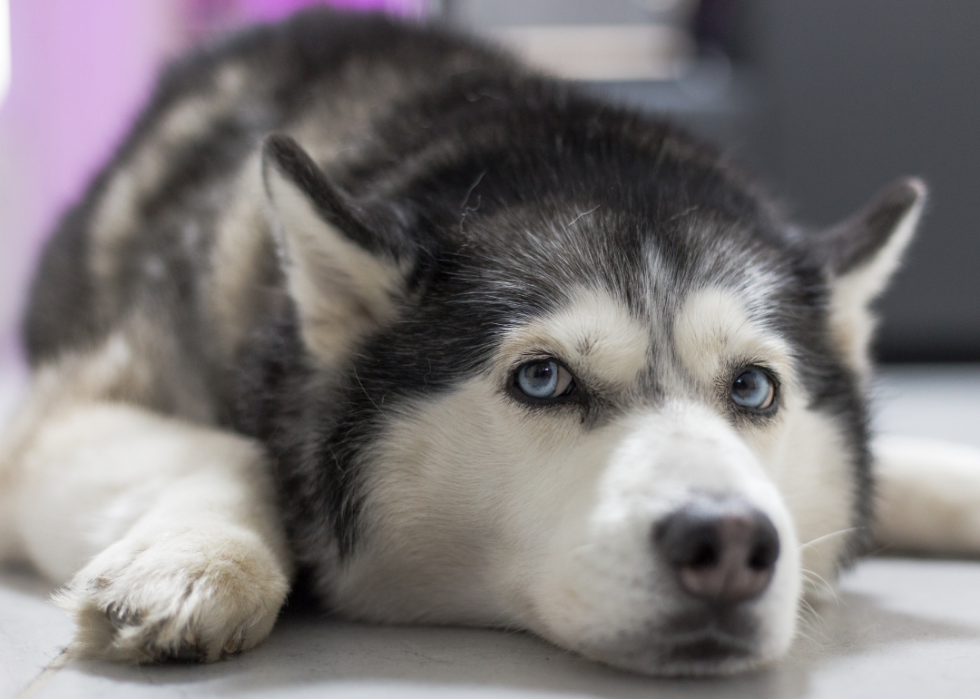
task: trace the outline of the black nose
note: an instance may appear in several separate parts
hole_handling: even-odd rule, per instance
[[[725,604],[734,604],[760,595],[770,583],[779,554],[779,538],[772,521],[763,512],[734,499],[721,500],[704,498],[679,509],[657,524],[654,530],[654,546],[674,569],[680,586],[693,597]]]

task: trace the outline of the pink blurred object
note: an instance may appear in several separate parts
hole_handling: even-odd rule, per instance
[[[196,9],[218,19],[210,30],[225,29],[252,21],[277,20],[307,5],[327,4],[350,9],[383,11],[404,16],[420,17],[426,12],[427,0],[201,0],[86,0],[11,0],[13,72],[10,95],[0,115],[0,119],[10,119],[31,153],[26,154],[37,175],[36,184],[45,209],[52,213],[80,195],[82,186],[105,160],[148,95],[161,62],[188,44],[188,30]]]
[[[407,18],[420,19],[428,14],[430,0],[184,0],[188,10],[189,27],[193,36],[207,35],[216,32],[222,32],[253,21],[275,21],[303,8],[313,5],[328,5],[340,9],[356,11],[379,11]]]
[[[420,17],[425,14],[429,3],[425,0],[239,0],[239,5],[247,16],[255,19],[268,20],[274,20],[279,19],[303,7],[316,4],[325,4],[344,9],[364,11],[381,11],[400,16],[409,17]]]
[[[0,334],[10,327],[20,312],[24,289],[39,248],[62,211],[79,198],[87,182],[108,157],[146,98],[161,61],[181,45],[179,18],[175,3],[158,0],[104,0],[80,2],[76,0],[10,0],[12,63],[10,91],[0,110],[0,266]]]
[[[83,185],[104,162],[146,98],[160,62],[179,45],[176,13],[160,2],[135,3],[130,0],[103,0],[81,3],[74,0],[14,0],[11,4],[12,68],[11,92],[0,116],[17,133],[39,195],[49,210],[60,208],[80,195]]]
[[[164,0],[10,0],[12,73],[10,92],[0,108],[0,341],[18,316],[26,283],[41,245],[62,212],[80,197],[87,183],[110,156],[148,96],[161,63],[190,44],[254,21],[274,21],[310,4],[329,4],[343,9],[382,11],[408,18],[422,18],[428,13],[428,0]]]

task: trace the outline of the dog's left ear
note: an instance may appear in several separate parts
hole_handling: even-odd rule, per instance
[[[900,264],[903,254],[911,241],[925,204],[927,189],[922,180],[908,178],[896,182],[885,188],[860,212],[841,223],[818,234],[816,251],[823,261],[831,280],[830,321],[832,335],[839,348],[859,375],[867,375],[869,366],[868,352],[876,322],[869,306],[883,291]]]
[[[407,269],[411,266],[411,251],[399,226],[378,204],[368,211],[359,206],[318,167],[309,155],[289,136],[275,135],[267,138],[263,148],[263,175],[275,240],[288,291],[296,307],[301,336],[308,350],[325,364],[332,365],[344,357],[361,337],[390,320],[394,312],[395,302],[402,292]]]

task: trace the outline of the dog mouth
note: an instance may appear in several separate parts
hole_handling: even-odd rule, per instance
[[[743,609],[729,610],[703,610],[671,619],[661,631],[659,643],[665,663],[672,666],[687,667],[698,675],[710,671],[723,673],[728,666],[741,666],[759,658],[760,650],[758,622],[754,615]]]
[[[757,655],[757,644],[746,638],[735,636],[712,629],[700,634],[686,635],[685,638],[669,640],[663,644],[662,656],[667,663],[674,663],[714,666],[727,663],[749,660]]]
[[[648,675],[667,676],[703,676],[731,674],[753,668],[764,663],[766,659],[755,619],[747,614],[738,614],[715,616],[697,614],[676,619],[629,638],[620,637],[610,644],[600,644],[578,650],[585,656],[606,664]]]
[[[645,675],[661,677],[704,677],[734,674],[756,668],[767,661],[757,645],[743,640],[708,634],[698,638],[690,638],[675,643],[660,639],[657,644],[638,648],[614,650],[610,648],[579,650],[584,656],[604,664]]]
[[[692,636],[681,639],[661,639],[641,647],[628,649],[621,647],[617,650],[607,649],[583,653],[587,657],[618,668],[661,677],[699,677],[734,674],[757,667],[766,661],[757,644],[746,640],[712,632],[697,636]]]

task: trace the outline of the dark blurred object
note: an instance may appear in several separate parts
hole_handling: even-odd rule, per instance
[[[760,111],[768,137],[760,144],[773,184],[796,206],[799,217],[825,225],[857,208],[879,187],[901,174],[921,175],[931,187],[931,203],[903,271],[881,305],[884,321],[880,334],[879,357],[887,361],[980,361],[980,236],[977,231],[980,221],[980,83],[976,75],[980,62],[980,2],[931,2],[912,0],[747,0],[746,43],[754,49],[748,58],[757,70],[764,100]]]
[[[745,58],[744,41],[745,35],[743,17],[746,2],[739,0],[699,0],[692,14],[691,32],[701,55],[725,54],[729,59],[736,60]]]

